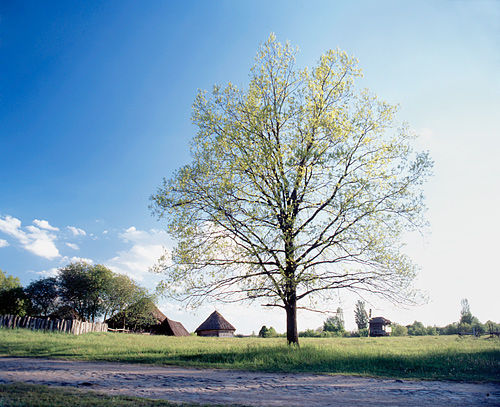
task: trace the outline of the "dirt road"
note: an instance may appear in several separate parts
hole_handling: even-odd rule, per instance
[[[374,406],[379,405],[392,406],[500,406],[500,384],[481,384],[429,381],[412,381],[388,380],[350,376],[336,376],[305,374],[287,374],[187,368],[171,366],[162,367],[145,365],[101,362],[85,362],[43,359],[0,357],[0,382],[22,382],[58,386],[71,386],[111,394],[131,395],[182,402],[229,404],[239,404],[249,406],[349,406],[355,405]]]

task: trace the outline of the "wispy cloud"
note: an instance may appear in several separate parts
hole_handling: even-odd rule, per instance
[[[47,220],[41,220],[35,219],[33,222],[35,225],[42,229],[44,229],[52,231],[59,231],[59,228],[51,226]]]
[[[22,247],[35,255],[51,260],[61,256],[54,242],[57,238],[56,234],[51,233],[45,228],[42,229],[32,225],[22,228],[22,224],[20,220],[8,215],[0,219],[0,231],[18,240]],[[38,221],[44,225],[53,228],[46,221]]]
[[[64,264],[69,263],[75,263],[82,262],[90,264],[92,264],[94,263],[93,259],[82,257],[75,256],[71,257],[67,256],[63,256],[60,262],[60,263]]]
[[[71,243],[66,243],[66,247],[67,246],[72,249],[75,250],[79,250],[79,246],[77,244]]]
[[[133,278],[141,281],[148,277],[149,280],[154,276],[147,271],[156,261],[160,257],[166,252],[171,245],[170,241],[166,232],[154,229],[147,231],[143,230],[139,230],[134,227],[130,227],[118,235],[126,243],[132,244],[127,250],[119,251],[116,256],[104,262],[109,268],[118,273],[125,274]]]
[[[6,240],[2,239],[0,239],[0,248],[9,246],[9,244]]]
[[[71,231],[74,237],[75,236],[86,236],[86,231],[80,228],[79,228],[72,226],[67,226],[67,229]]]
[[[95,262],[92,259],[83,257],[78,257],[74,256],[70,258],[70,261],[73,263],[78,262],[82,262],[90,264],[92,264]]]

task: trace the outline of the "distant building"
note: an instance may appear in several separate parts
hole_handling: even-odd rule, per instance
[[[375,317],[370,319],[369,324],[369,336],[373,337],[380,336],[389,336],[391,333],[391,321],[383,317]]]
[[[195,330],[198,336],[226,337],[233,337],[236,329],[227,321],[224,318],[219,312],[215,311]]]

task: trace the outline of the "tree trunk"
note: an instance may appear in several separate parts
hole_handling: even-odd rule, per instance
[[[299,345],[297,326],[297,311],[295,293],[294,293],[292,298],[285,307],[286,312],[287,316],[287,340],[289,345]]]

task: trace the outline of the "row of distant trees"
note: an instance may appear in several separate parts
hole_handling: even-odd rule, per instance
[[[0,314],[13,314],[21,316],[53,316],[59,318],[72,318],[76,317],[93,322],[100,317],[105,320],[119,314],[125,315],[129,321],[131,316],[127,315],[133,313],[135,318],[147,318],[141,311],[151,306],[152,298],[145,288],[140,286],[127,276],[115,273],[102,265],[92,265],[82,262],[69,264],[59,269],[55,277],[42,278],[32,282],[26,287],[22,287],[18,278],[7,275],[0,270]]]
[[[473,316],[467,299],[461,301],[461,309],[459,321],[447,325],[443,327],[431,326],[424,326],[423,322],[415,321],[409,325],[403,325],[396,323],[392,323],[392,336],[413,336],[436,335],[452,335],[460,333],[474,333],[481,335],[490,332],[496,332],[500,331],[500,324],[490,321],[482,324],[477,317]],[[339,307],[333,316],[329,317],[324,321],[323,326],[315,330],[309,329],[299,333],[299,336],[306,337],[331,337],[338,336],[351,337],[368,336],[369,315],[366,311],[364,301],[357,301],[354,312],[355,320],[358,330],[356,331],[346,331],[343,310]],[[280,336],[273,327],[268,328],[264,325],[259,332],[259,337],[275,337]]]

